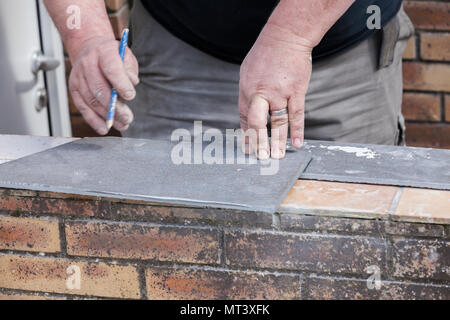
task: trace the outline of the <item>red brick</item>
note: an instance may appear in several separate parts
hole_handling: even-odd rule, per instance
[[[446,91],[450,91],[450,64],[439,64],[437,63],[429,64],[418,62],[403,62],[403,83],[405,89],[416,90]]]
[[[77,261],[65,259],[59,259],[43,257],[26,257],[11,255],[0,255],[0,288],[26,290],[44,292],[59,293],[117,298],[127,298],[136,299],[140,297],[138,278],[137,268],[130,266],[111,265],[104,263],[100,263]],[[68,268],[71,266],[78,266],[81,274],[80,289],[74,289],[68,288],[66,282],[72,274]]]
[[[52,220],[29,218],[20,218],[4,216],[0,216],[0,249],[32,251],[41,252],[56,252],[60,251],[60,245],[58,221],[56,220]]]
[[[415,59],[416,57],[416,39],[413,35],[408,41],[403,55],[403,59]]]
[[[66,226],[68,253],[71,255],[109,257],[132,259],[149,259],[161,261],[173,261],[195,263],[217,263],[219,255],[218,233],[214,230],[203,228],[179,227],[151,226],[139,224],[83,222],[68,222]]]
[[[267,299],[271,300],[280,299],[300,299],[300,285],[298,276],[285,275],[265,274],[250,272],[240,272],[219,270],[179,269],[151,268],[146,270],[147,298],[154,300],[184,299],[189,300],[214,299],[250,300],[259,299]]]
[[[443,61],[450,61],[450,33],[421,33],[421,55],[422,59],[428,60]]]
[[[313,272],[351,273],[362,274],[369,265],[377,265],[383,271],[386,263],[386,244],[384,240],[372,238],[359,237],[355,236],[351,237],[340,235],[318,235],[271,232],[227,231],[225,233],[225,258],[226,264],[235,266],[265,268],[284,269],[300,271],[305,270]]]
[[[420,29],[435,30],[450,30],[450,3],[446,3],[434,1],[405,1],[404,6],[405,10],[412,21],[416,28]]]
[[[308,299],[321,300],[359,300],[363,299],[398,300],[438,300],[436,299],[446,300],[450,299],[450,286],[444,285],[439,285],[421,284],[390,281],[385,281],[382,274],[380,281],[381,286],[379,289],[372,287],[369,290],[367,279],[340,279],[324,277],[311,277],[306,280],[306,286],[307,290],[306,294]],[[368,273],[367,277],[371,276]]]
[[[450,126],[443,124],[437,124],[433,125],[429,124],[416,124],[408,123],[406,129],[406,141],[408,146],[422,147],[439,148],[450,148]]]
[[[437,122],[441,120],[441,99],[440,95],[434,94],[412,93],[405,93],[403,96],[402,112],[406,120],[417,121],[424,121]]]

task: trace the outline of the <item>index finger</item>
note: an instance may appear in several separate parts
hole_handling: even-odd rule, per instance
[[[104,56],[100,57],[100,67],[105,77],[108,81],[117,91],[120,96],[127,100],[131,100],[135,98],[136,92],[134,88],[133,84],[129,78],[123,62],[118,54],[110,54],[112,55]]]

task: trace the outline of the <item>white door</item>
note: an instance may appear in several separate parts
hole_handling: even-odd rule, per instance
[[[0,134],[22,134],[46,136],[51,135],[67,136],[71,134],[69,116],[68,112],[62,47],[58,36],[40,0],[0,0]]]

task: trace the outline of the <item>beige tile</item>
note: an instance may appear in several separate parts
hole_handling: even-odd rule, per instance
[[[450,223],[450,191],[431,190],[425,189],[405,188],[401,196],[400,201],[393,216],[398,220],[439,223]]]
[[[315,211],[323,211],[334,212],[336,215],[350,213],[360,213],[364,216],[370,216],[387,215],[389,211],[398,188],[396,187],[359,184],[316,181],[300,180],[295,184],[282,204],[280,212],[304,212],[306,208]]]

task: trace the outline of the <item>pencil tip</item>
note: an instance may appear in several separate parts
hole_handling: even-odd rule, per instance
[[[109,120],[106,122],[106,126],[109,133],[110,128],[111,129],[113,125],[113,120]]]

